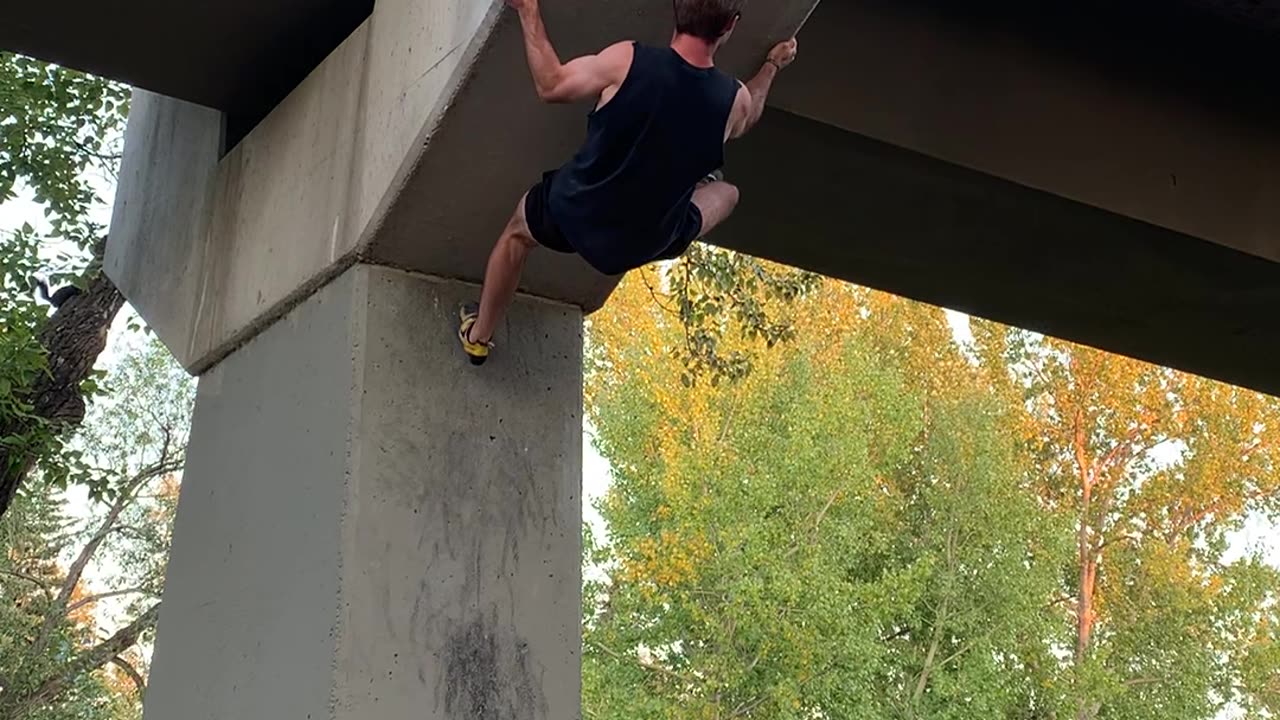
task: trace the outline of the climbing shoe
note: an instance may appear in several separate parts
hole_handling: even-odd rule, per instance
[[[464,351],[472,364],[478,366],[484,364],[488,357],[492,346],[491,342],[480,343],[472,342],[469,338],[470,331],[478,319],[479,306],[475,303],[469,303],[462,306],[460,310],[460,322],[458,337]]]
[[[716,182],[724,181],[725,177],[723,170],[717,169],[705,176],[698,184],[698,187]]]

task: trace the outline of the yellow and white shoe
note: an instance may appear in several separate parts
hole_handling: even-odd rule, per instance
[[[469,334],[471,329],[478,319],[479,306],[475,303],[469,303],[462,306],[460,310],[460,322],[458,337],[464,351],[472,364],[477,366],[482,365],[486,361],[493,346],[492,342],[477,343],[470,340]]]

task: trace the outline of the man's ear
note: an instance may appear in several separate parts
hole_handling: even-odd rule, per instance
[[[735,29],[741,17],[741,13],[733,15],[735,16],[729,22],[722,33],[721,38],[724,39],[731,35]]]

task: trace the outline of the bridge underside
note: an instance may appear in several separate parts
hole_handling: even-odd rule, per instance
[[[1244,19],[1164,5],[1101,6],[979,2],[960,9],[932,1],[863,0],[819,5],[796,0],[754,3],[722,64],[741,75],[749,74],[768,45],[805,22],[801,60],[782,77],[759,132],[730,149],[728,171],[745,196],[737,217],[709,241],[801,267],[1270,392],[1280,392],[1280,376],[1266,362],[1280,344],[1280,326],[1268,321],[1280,282],[1280,95],[1265,3]],[[107,267],[188,368],[203,370],[351,263],[372,262],[463,280],[478,281],[489,246],[525,187],[572,152],[582,133],[584,107],[541,107],[529,87],[516,21],[496,3],[379,1],[371,16],[231,149],[224,147],[219,123],[249,118],[232,97],[227,114],[157,99],[135,117]],[[590,51],[619,36],[661,43],[669,31],[665,4],[624,2],[546,5],[548,27],[565,56]],[[601,283],[575,258],[537,256],[524,279],[526,292],[592,309],[602,301]],[[168,148],[146,144],[159,133]]]
[[[304,0],[107,4],[76,0],[57,7],[10,3],[0,8],[0,43],[140,84],[132,109],[106,260],[107,272],[186,367],[202,375],[146,711],[147,720],[266,717],[562,720],[580,715],[581,312],[598,308],[608,285],[575,258],[543,252],[532,260],[496,356],[479,372],[462,360],[453,335],[455,307],[474,293],[488,250],[522,192],[580,141],[586,108],[539,106],[527,77],[518,25],[500,0]],[[769,46],[805,24],[800,61],[783,75],[761,127],[729,152],[728,175],[744,189],[738,215],[708,241],[886,290],[1279,394],[1280,322],[1280,97],[1271,32],[1277,2],[1120,3],[902,0],[754,0],[722,64],[739,75],[753,71]],[[591,51],[621,36],[662,43],[669,32],[668,3],[651,0],[559,0],[545,3],[548,27],[564,55]]]

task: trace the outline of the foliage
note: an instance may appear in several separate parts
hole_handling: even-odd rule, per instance
[[[612,361],[595,366],[588,385],[601,448],[616,468],[615,486],[601,510],[609,524],[610,540],[593,558],[613,569],[609,582],[588,588],[595,605],[586,628],[585,701],[588,717],[814,718],[1000,717],[1040,700],[1030,674],[1014,670],[1053,664],[1040,641],[1052,621],[1050,599],[1064,547],[1051,531],[1055,524],[1023,489],[1028,476],[994,406],[974,381],[959,376],[946,390],[917,382],[906,373],[915,357],[888,357],[875,350],[889,329],[856,292],[845,290],[814,297],[799,313],[801,359],[764,358],[751,377],[731,387],[686,389],[676,380],[685,370],[677,359],[657,353],[641,368]],[[619,311],[636,346],[664,346],[684,330],[665,316],[630,311],[623,288]],[[940,313],[907,315],[896,326],[946,327]],[[820,335],[815,327],[834,315],[854,330]],[[592,328],[605,341],[609,316]]]
[[[586,399],[600,449],[614,468],[614,484],[600,509],[608,524],[608,538],[586,537],[589,564],[584,655],[584,716],[595,718],[938,718],[1215,720],[1232,708],[1258,719],[1276,716],[1280,685],[1280,572],[1255,557],[1228,560],[1228,537],[1247,516],[1278,515],[1280,480],[1274,454],[1280,435],[1280,403],[1273,398],[976,320],[973,344],[961,348],[940,310],[829,281],[762,305],[769,314],[792,317],[785,348],[757,347],[741,318],[712,306],[720,357],[750,352],[753,371],[728,384],[688,383],[687,316],[664,309],[681,289],[666,275],[623,283],[611,304],[591,319]]]
[[[15,392],[31,386],[45,367],[45,358],[37,338],[37,332],[45,318],[45,313],[30,295],[30,278],[39,270],[38,241],[29,227],[15,233],[8,242],[0,243],[0,326],[0,417],[9,417],[31,412],[30,404]],[[17,442],[2,437],[2,442]]]
[[[24,456],[34,456],[52,460],[59,446],[56,433],[48,421],[35,415],[32,400],[27,391],[47,369],[47,358],[38,334],[47,319],[47,311],[36,302],[31,292],[31,278],[37,274],[41,265],[38,255],[40,242],[28,224],[13,234],[7,243],[0,243],[0,428],[15,426],[20,419],[29,429],[24,432],[8,434],[0,432],[0,442],[13,451],[8,457],[11,463],[18,464]],[[65,478],[70,474],[63,464],[50,464],[49,470]],[[13,471],[17,468],[0,468],[0,473]]]
[[[4,619],[7,642],[0,657],[0,673],[7,675],[0,697],[0,717],[46,717],[121,718],[136,714],[140,697],[134,683],[147,670],[135,648],[148,640],[153,631],[177,497],[177,475],[181,470],[193,399],[193,383],[154,340],[123,357],[106,376],[110,399],[98,403],[73,444],[90,476],[91,511],[82,518],[59,517],[52,506],[59,496],[51,483],[35,483],[19,496],[19,507],[43,508],[49,520],[35,523],[28,511],[3,521],[11,530],[4,554],[13,571],[36,578],[23,590],[29,600],[14,606],[15,616]],[[78,688],[92,688],[111,703],[81,709]],[[113,632],[101,632],[101,626],[114,626]],[[108,662],[120,670],[108,671]]]
[[[674,352],[687,368],[680,381],[690,386],[705,376],[714,386],[723,381],[739,381],[751,372],[756,341],[769,348],[794,338],[795,330],[788,308],[790,303],[815,289],[820,279],[816,274],[775,265],[744,255],[697,243],[683,256],[667,267],[664,278],[669,289],[669,298],[665,304],[679,319],[684,330],[684,343]],[[735,331],[739,339],[753,342],[726,349],[725,333]]]
[[[59,500],[48,493],[22,493],[11,510],[0,521],[0,575],[0,608],[0,699],[29,687],[33,681],[29,672],[29,645],[40,631],[42,620],[52,601],[52,589],[60,580],[59,562],[60,544],[50,540],[58,537],[70,521],[61,511]],[[102,675],[85,673],[66,691],[57,704],[42,707],[28,716],[32,720],[80,720],[116,717],[121,701],[111,693]],[[56,657],[65,658],[76,649],[92,642],[97,631],[92,618],[81,615],[74,619],[67,618],[55,628],[51,646]]]
[[[13,198],[20,183],[32,189],[35,202],[43,206],[54,237],[68,238],[86,249],[101,236],[101,229],[90,220],[90,212],[99,201],[90,181],[90,171],[113,171],[118,158],[115,150],[128,108],[128,87],[98,77],[7,52],[0,52],[0,203]]]
[[[1038,493],[1047,505],[1072,521],[1077,550],[1064,587],[1075,599],[1074,648],[1077,718],[1213,717],[1229,701],[1249,707],[1275,706],[1275,692],[1248,680],[1240,638],[1264,638],[1280,618],[1280,576],[1251,559],[1231,564],[1224,562],[1228,534],[1240,527],[1249,514],[1280,515],[1280,402],[1276,398],[1061,341],[1008,329],[981,331],[982,342],[997,345],[982,351],[1022,390],[1023,430],[1028,454],[1037,465]]]
[[[69,457],[62,453],[63,427],[38,411],[37,381],[48,375],[47,349],[41,333],[50,327],[46,308],[35,301],[33,279],[43,274],[56,286],[70,281],[85,289],[98,271],[89,251],[104,233],[90,213],[102,202],[94,188],[94,175],[114,173],[117,157],[115,150],[127,110],[127,88],[93,76],[10,53],[0,52],[0,204],[13,198],[25,187],[44,208],[44,219],[33,218],[0,241],[0,441],[3,445],[1,475],[6,481],[3,501],[35,462],[40,462],[46,475],[65,482],[85,479],[75,464],[58,462]],[[93,396],[92,377],[83,392]],[[109,327],[112,317],[101,319]]]

